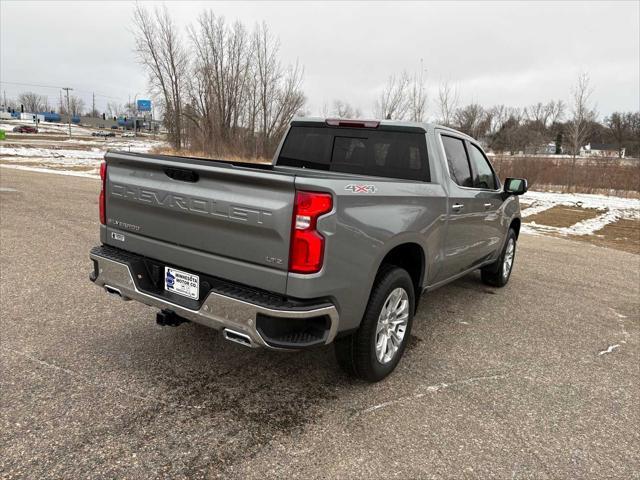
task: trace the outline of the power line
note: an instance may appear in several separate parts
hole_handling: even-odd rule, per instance
[[[51,85],[47,85],[37,84],[22,82],[14,82],[0,81],[0,84],[3,84],[19,86],[25,86],[43,88],[60,89],[64,90],[66,87]],[[98,93],[93,93],[95,92],[89,90],[75,89],[75,91],[84,93],[88,94],[94,94],[96,96],[120,101],[124,101],[124,99],[119,97],[115,97]]]
[[[14,82],[0,81],[0,84],[14,85],[21,86],[29,86],[33,87],[46,88],[63,89],[65,87],[57,86],[45,85],[26,83]]]

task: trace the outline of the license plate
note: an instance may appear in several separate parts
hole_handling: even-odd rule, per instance
[[[171,292],[197,300],[199,296],[199,277],[195,275],[168,267],[165,267],[165,290]]]

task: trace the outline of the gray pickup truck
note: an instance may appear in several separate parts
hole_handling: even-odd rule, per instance
[[[421,294],[480,268],[482,281],[496,287],[505,286],[511,273],[521,221],[518,197],[527,190],[526,180],[509,178],[502,186],[478,142],[460,132],[436,125],[409,122],[308,119],[293,120],[269,165],[109,151],[101,167],[102,188],[99,199],[101,245],[91,249],[92,281],[112,294],[159,308],[156,320],[160,325],[176,325],[190,320],[222,331],[225,339],[250,347],[293,350],[334,343],[338,362],[350,374],[371,381],[378,381],[394,370],[405,349]]]

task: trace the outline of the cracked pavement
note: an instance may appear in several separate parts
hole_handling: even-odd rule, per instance
[[[637,478],[640,467],[640,256],[560,239],[522,235],[510,284],[501,290],[485,287],[476,273],[423,297],[407,352],[393,376],[372,386],[346,378],[338,369],[330,347],[292,354],[250,350],[224,341],[216,332],[192,323],[175,328],[156,326],[154,309],[109,297],[90,283],[88,249],[98,243],[98,180],[17,171],[1,168],[0,175],[0,478],[444,478]]]

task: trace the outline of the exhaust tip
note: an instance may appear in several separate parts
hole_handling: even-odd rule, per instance
[[[223,335],[226,340],[237,343],[250,348],[254,345],[251,339],[248,335],[232,330],[225,328],[223,331]]]
[[[116,295],[114,296],[122,297],[121,291],[118,289],[114,287],[112,287],[108,285],[104,285],[104,288],[107,293],[111,295]]]
[[[120,289],[113,287],[109,285],[104,285],[104,290],[110,295],[116,296],[120,298],[125,301],[127,301],[131,299],[121,293]]]

